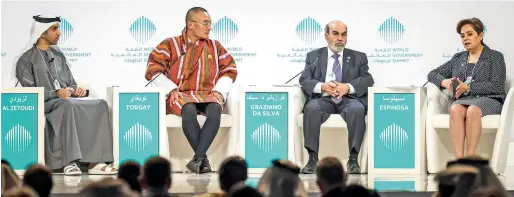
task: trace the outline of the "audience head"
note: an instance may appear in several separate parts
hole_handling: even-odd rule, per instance
[[[478,169],[480,174],[481,179],[479,183],[479,186],[491,186],[498,187],[499,190],[505,191],[505,189],[496,175],[490,167],[489,165],[489,161],[479,156],[473,155],[471,156],[467,156],[463,158],[453,161],[448,162],[447,167],[450,167],[454,165],[465,165],[474,167]]]
[[[10,167],[11,167],[10,163],[6,160],[2,159],[1,162],[1,164],[4,164]]]
[[[237,156],[233,156],[224,160],[221,165],[219,171],[219,180],[221,189],[225,192],[229,192],[229,191],[233,185],[240,183],[244,183],[246,180],[248,176],[247,168],[247,164],[245,160],[241,157]]]
[[[461,39],[461,41],[463,45],[467,51],[472,51],[477,49],[481,45],[485,45],[483,41],[484,37],[484,26],[480,19],[476,18],[470,18],[468,19],[464,19],[458,22],[456,30],[459,35],[460,33]]]
[[[480,179],[481,179],[480,174],[478,169],[472,166],[460,165],[454,165],[436,174],[434,179],[438,184],[438,189],[437,196],[443,197],[448,196],[469,196],[473,187],[477,186]]]
[[[436,182],[438,182],[438,191],[436,195],[441,197],[448,196],[481,196],[484,194],[488,194],[485,196],[490,196],[490,194],[496,194],[492,196],[508,196],[505,189],[492,170],[489,166],[489,162],[481,157],[475,156],[470,156],[448,162],[446,169],[438,173],[435,178]]]
[[[306,194],[302,183],[299,177],[300,168],[291,162],[287,160],[275,160],[272,165],[265,171],[258,184],[257,190],[267,197],[285,197],[302,196],[306,196]]]
[[[6,164],[2,163],[1,182],[1,189],[2,193],[12,188],[18,187],[20,185],[20,181],[19,178],[11,168],[8,164]]]
[[[141,169],[140,165],[136,162],[132,161],[128,161],[123,163],[120,167],[118,174],[118,178],[125,181],[129,186],[131,189],[139,193],[142,191],[138,178],[140,174]]]
[[[249,186],[241,185],[240,186],[236,186],[230,189],[230,191],[227,196],[230,197],[260,197],[264,196],[260,193],[254,188]]]
[[[323,195],[324,195],[334,188],[343,188],[345,185],[347,180],[347,176],[341,163],[337,158],[333,157],[326,157],[320,160],[316,168],[317,183],[320,190]]]
[[[134,192],[132,192],[129,188],[123,181],[115,179],[111,177],[109,177],[101,180],[93,182],[84,187],[79,193],[79,196],[84,197],[134,197],[139,196]]]
[[[37,193],[31,188],[29,187],[15,187],[4,192],[3,190],[2,193],[2,197],[38,197]]]
[[[39,164],[34,164],[30,166],[29,166],[25,172],[23,178],[23,184],[30,187],[36,191],[39,196],[40,197],[46,197],[50,196],[50,193],[52,189],[53,185],[52,173],[51,173],[50,169],[43,165]]]
[[[142,188],[146,189],[151,188],[163,188],[167,189],[171,187],[172,180],[171,177],[171,165],[168,160],[164,158],[159,156],[154,156],[156,157],[149,158],[145,163],[143,167],[142,174],[140,182]]]

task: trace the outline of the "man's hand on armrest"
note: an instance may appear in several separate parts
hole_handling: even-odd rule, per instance
[[[173,89],[171,92],[170,90],[169,96],[171,100],[171,102],[175,102],[178,101],[178,98],[182,98],[183,97],[183,93],[178,90],[180,89],[177,88]]]

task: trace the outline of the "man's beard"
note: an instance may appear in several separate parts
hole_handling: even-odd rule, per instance
[[[57,44],[59,40],[57,38],[57,41],[51,40],[47,38],[44,38],[49,45],[57,45]]]
[[[342,52],[344,48],[344,44],[343,46],[336,46],[336,44],[329,44],[329,47],[333,52],[338,53]]]

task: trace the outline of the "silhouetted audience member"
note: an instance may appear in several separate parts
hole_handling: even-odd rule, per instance
[[[317,180],[316,182],[321,192],[322,196],[326,197],[330,197],[335,196],[333,197],[341,196],[346,185],[347,178],[347,174],[345,172],[341,162],[337,158],[333,157],[325,157],[319,162],[315,170]]]
[[[52,174],[49,168],[43,165],[39,164],[34,164],[30,166],[29,166],[25,172],[23,178],[23,184],[32,188],[39,196],[40,197],[49,197],[52,189],[53,187],[53,181]]]
[[[225,159],[222,163],[219,169],[219,180],[220,188],[223,192],[213,192],[200,195],[197,197],[225,197],[230,190],[233,186],[238,184],[243,185],[247,178],[248,178],[247,165],[246,161],[242,157],[236,156],[232,156]]]
[[[84,187],[79,193],[79,197],[138,197],[139,195],[131,190],[122,180],[118,180],[111,177],[107,177],[99,181],[93,182]]]
[[[6,161],[5,164],[3,159],[1,164],[2,168],[1,177],[1,189],[2,193],[10,189],[20,186],[20,182],[19,178],[11,168],[9,164]]]
[[[2,197],[38,197],[37,193],[31,188],[29,187],[14,187],[4,192],[3,190],[2,193]]]
[[[132,190],[138,193],[141,193],[142,191],[138,178],[140,174],[141,169],[140,165],[136,162],[132,161],[128,161],[123,163],[120,167],[118,174],[118,178],[125,181],[129,186]]]
[[[171,166],[170,162],[166,159],[160,156],[156,156],[147,160],[143,166],[142,175],[140,181],[141,186],[143,190],[143,196],[148,197],[159,197],[170,196],[168,190],[171,186],[172,182],[171,171]]]
[[[275,160],[272,165],[265,171],[258,184],[257,189],[263,196],[268,197],[303,197],[307,196],[304,188],[299,176],[300,170],[298,166],[287,160]]]
[[[239,185],[241,186],[234,187],[229,191],[227,196],[230,197],[262,197],[264,196],[255,189],[255,188],[249,186]]]
[[[458,197],[463,196],[470,197],[468,196],[477,197],[507,197],[509,195],[495,174],[489,166],[489,162],[481,157],[475,156],[465,156],[467,157],[448,162],[446,169],[438,173],[434,178],[438,185],[438,191],[433,195],[436,197]]]

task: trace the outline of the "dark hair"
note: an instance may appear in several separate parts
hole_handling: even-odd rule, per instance
[[[10,167],[11,167],[10,163],[6,160],[2,159],[1,162],[1,164],[5,164]]]
[[[53,182],[52,175],[50,171],[47,167],[40,164],[34,164],[30,166],[29,166],[24,174],[23,179],[23,184],[30,187],[37,193],[39,197],[47,197],[49,196],[53,186]]]
[[[345,183],[345,173],[343,167],[341,163],[337,158],[333,157],[326,157],[321,160],[316,168],[316,175],[318,179],[329,185],[344,185]]]
[[[231,189],[233,185],[239,182],[245,181],[248,177],[247,168],[247,164],[245,160],[241,157],[237,156],[233,156],[224,160],[220,167],[219,172],[219,177],[220,187],[223,191],[227,192]]]
[[[187,27],[187,24],[189,20],[190,22],[191,15],[195,13],[200,11],[207,12],[207,10],[201,7],[195,7],[191,8],[187,11],[185,21]]]
[[[138,177],[140,174],[140,166],[137,162],[131,161],[125,161],[120,167],[118,174],[118,178],[123,180],[129,185],[131,189],[139,193],[141,193],[142,190],[140,185],[138,181]]]
[[[230,197],[260,197],[264,196],[255,189],[255,188],[248,186],[243,186],[245,187],[235,188],[231,189],[227,196]]]
[[[469,196],[470,197],[506,197],[511,196],[504,190],[499,190],[498,188],[494,187],[484,187],[482,188],[478,188],[470,193]]]
[[[464,19],[458,22],[456,30],[457,34],[460,34],[463,26],[468,24],[471,25],[475,32],[477,32],[477,35],[480,35],[480,33],[484,32],[484,26],[481,20],[477,18],[467,18],[469,19]],[[482,39],[480,44],[485,45]]]
[[[28,187],[16,187],[14,188],[13,188],[4,192],[2,192],[2,197],[37,197],[37,194],[32,188]]]
[[[78,196],[85,197],[119,197],[124,196],[122,197],[127,197],[138,196],[134,192],[129,189],[123,182],[122,180],[116,179],[112,177],[107,177],[98,181],[94,181],[89,183],[80,191]]]
[[[170,182],[171,180],[171,166],[170,162],[166,159],[162,157],[158,156],[156,156],[151,158],[146,161],[143,167],[143,174],[147,185],[151,187],[158,188],[165,187],[169,180]]]
[[[330,33],[330,29],[329,25],[333,22],[329,22],[331,23],[327,23],[325,26],[325,30],[324,28],[325,32],[326,33]],[[348,27],[346,27],[346,30],[348,30]],[[338,22],[340,22],[339,20]]]

